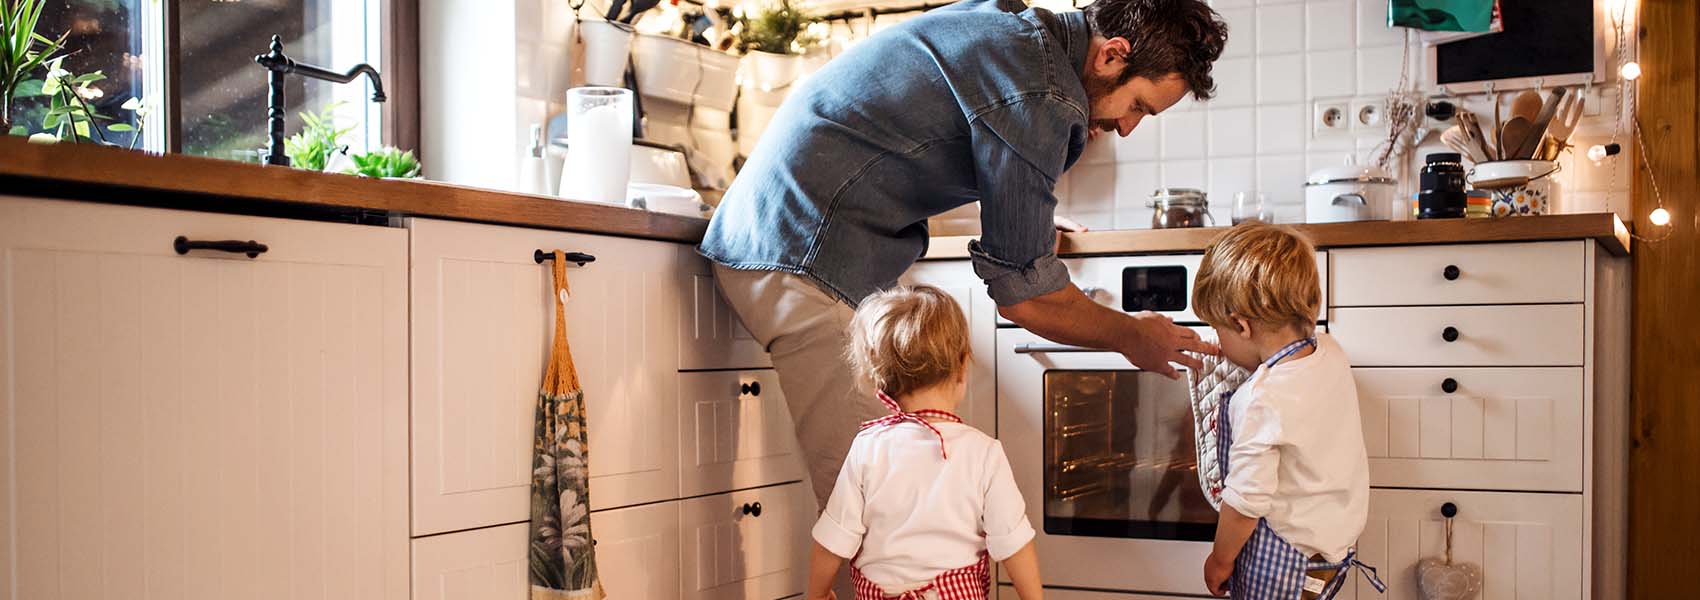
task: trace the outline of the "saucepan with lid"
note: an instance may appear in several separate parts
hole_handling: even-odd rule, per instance
[[[1323,168],[1312,173],[1305,183],[1306,203],[1306,222],[1317,223],[1375,220],[1386,220],[1392,217],[1392,205],[1396,197],[1396,181],[1383,169],[1370,165],[1345,165]]]

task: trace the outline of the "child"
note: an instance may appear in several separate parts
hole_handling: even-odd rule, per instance
[[[849,357],[859,377],[870,383],[893,414],[864,424],[851,446],[826,507],[813,530],[814,545],[807,596],[810,600],[832,599],[831,583],[843,560],[850,559],[856,600],[883,600],[888,598],[953,600],[987,598],[989,582],[988,557],[1001,562],[1023,600],[1041,599],[1033,531],[1000,443],[966,424],[952,413],[965,395],[969,352],[967,326],[957,302],[937,288],[917,285],[877,293],[863,300],[849,325]]]
[[[1315,332],[1320,300],[1319,278],[1312,245],[1285,228],[1255,223],[1231,228],[1208,247],[1195,281],[1193,306],[1199,317],[1215,329],[1224,358],[1254,373],[1225,402],[1217,444],[1223,451],[1221,505],[1214,547],[1203,568],[1206,587],[1218,596],[1228,593],[1236,600],[1331,598],[1345,581],[1345,570],[1358,565],[1352,549],[1366,522],[1369,489],[1368,468],[1354,380],[1345,353],[1328,335]]]

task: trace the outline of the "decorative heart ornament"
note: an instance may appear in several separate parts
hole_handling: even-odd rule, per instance
[[[1484,585],[1481,567],[1473,563],[1458,563],[1448,564],[1438,557],[1420,560],[1416,568],[1419,593],[1424,600],[1469,600],[1476,597]]]

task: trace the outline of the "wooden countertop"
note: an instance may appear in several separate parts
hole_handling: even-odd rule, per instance
[[[87,144],[29,144],[23,138],[0,135],[0,193],[15,193],[27,183],[51,196],[78,186],[99,188],[79,193],[87,199],[126,203],[125,193],[145,192],[156,206],[204,210],[211,201],[247,200],[274,204],[265,212],[276,215],[292,207],[373,212],[391,216],[419,216],[693,243],[700,241],[708,220],[661,213],[425,181],[384,180],[178,155],[158,155]]]
[[[1627,256],[1630,248],[1629,229],[1613,212],[1490,219],[1457,219],[1414,221],[1386,221],[1291,225],[1320,248],[1581,239],[1593,239],[1614,256]],[[1160,230],[1112,230],[1061,234],[1060,253],[1064,256],[1200,252],[1226,228],[1191,228]],[[968,258],[967,243],[978,236],[933,237],[925,261]]]

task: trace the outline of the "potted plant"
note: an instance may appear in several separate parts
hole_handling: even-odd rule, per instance
[[[334,103],[324,107],[319,113],[309,112],[299,113],[304,126],[300,132],[285,139],[285,153],[292,167],[315,171],[323,171],[334,155],[343,150],[343,145],[340,141],[340,137],[350,132],[353,128],[336,128],[334,112],[338,105]]]
[[[25,82],[31,72],[41,67],[63,47],[64,35],[57,39],[50,39],[34,33],[46,0],[0,0],[0,131],[13,132],[10,110],[19,86]]]
[[[411,151],[403,151],[395,147],[387,146],[376,151],[352,156],[355,166],[353,174],[370,177],[394,179],[417,179],[422,167]]]
[[[753,14],[741,14],[737,16],[736,30],[739,37],[739,45],[745,54],[746,74],[763,91],[787,87],[797,78],[802,55],[820,40],[810,28],[820,20],[794,6],[790,0],[777,0]]]

